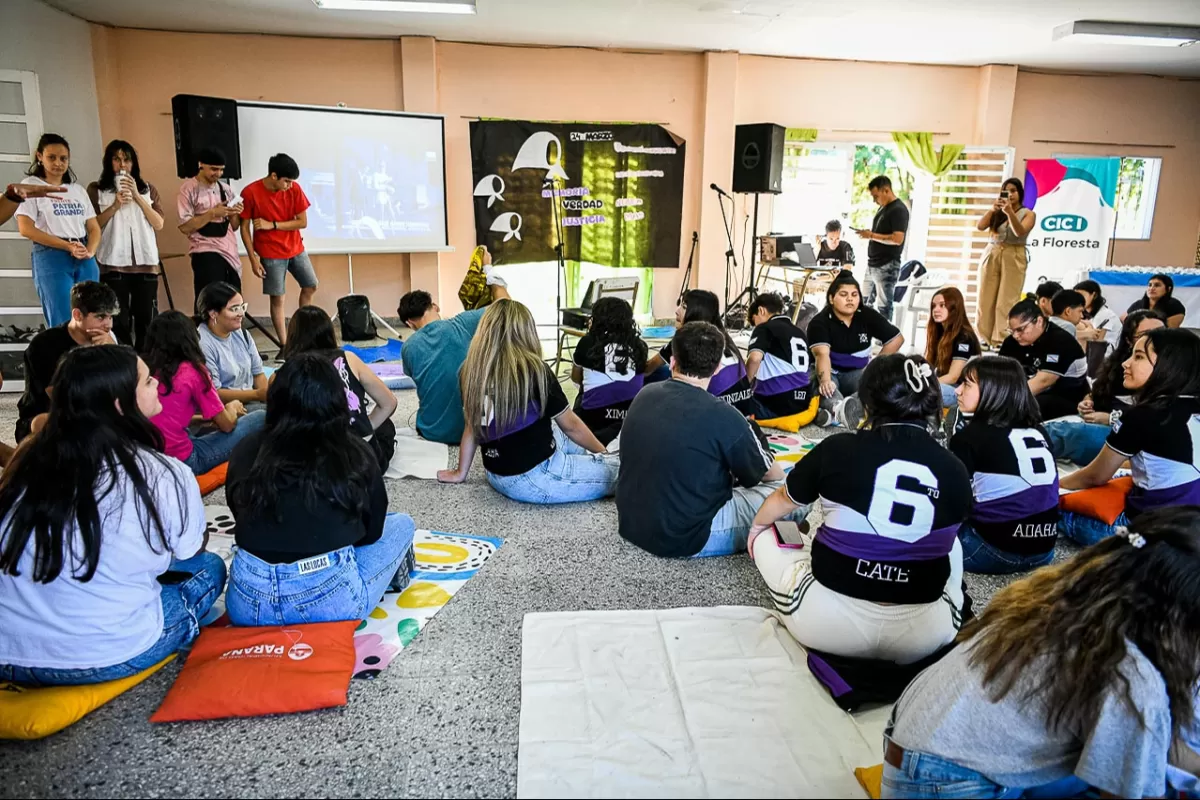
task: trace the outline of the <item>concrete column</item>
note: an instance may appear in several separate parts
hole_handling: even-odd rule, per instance
[[[729,193],[734,153],[734,143],[739,55],[735,52],[706,52],[705,57],[704,119],[701,154],[702,161],[700,221],[700,244],[693,282],[693,286],[715,292],[722,300],[725,286],[725,253],[728,247],[719,204],[720,198],[708,187],[713,182]],[[733,217],[732,204],[725,200],[726,213]]]
[[[984,146],[1007,146],[1010,141],[1016,87],[1017,67],[1013,65],[987,65],[980,68],[980,78],[978,86],[975,128],[972,144]]]

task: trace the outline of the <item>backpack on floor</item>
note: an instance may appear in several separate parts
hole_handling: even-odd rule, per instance
[[[337,305],[342,341],[348,341],[369,340],[377,337],[377,329],[372,316],[369,300],[366,296],[355,294],[345,296],[339,299]]]

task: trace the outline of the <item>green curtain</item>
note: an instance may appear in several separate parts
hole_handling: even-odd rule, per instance
[[[812,128],[787,128],[785,137],[786,141],[805,142],[813,142],[817,140],[818,136],[818,129]]]
[[[950,170],[965,148],[965,145],[953,144],[945,144],[939,149],[935,149],[933,142],[933,134],[929,132],[893,132],[891,135],[900,155],[914,167],[935,177],[939,177]]]

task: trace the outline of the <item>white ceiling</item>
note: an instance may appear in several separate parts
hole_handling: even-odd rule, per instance
[[[44,0],[51,5],[90,21],[125,27],[208,32],[250,32],[335,37],[393,37],[401,35],[429,35],[445,40],[496,43],[587,46],[641,49],[734,50],[746,53],[801,57],[966,65],[1001,63],[1054,70],[1132,72],[1200,77],[1200,44],[1182,48],[1080,45],[1051,41],[1054,26],[1083,19],[1200,26],[1200,0],[992,0],[855,0],[839,3],[832,0],[477,0],[478,14],[471,16],[320,10],[309,0]]]

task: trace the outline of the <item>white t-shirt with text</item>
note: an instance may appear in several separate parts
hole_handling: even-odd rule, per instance
[[[40,198],[25,199],[18,208],[16,215],[31,218],[38,229],[51,235],[66,239],[87,240],[87,220],[96,217],[94,209],[84,187],[76,183],[64,184],[68,191]],[[22,183],[38,185],[49,185],[45,180],[31,176],[24,179]]]

